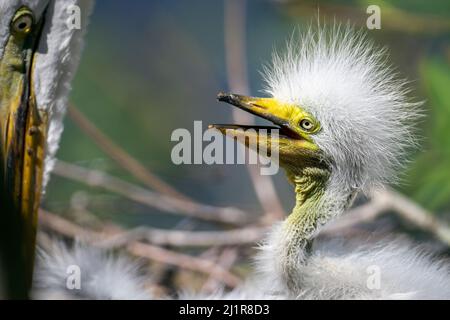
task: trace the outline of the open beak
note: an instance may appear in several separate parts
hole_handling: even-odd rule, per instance
[[[235,138],[249,148],[255,151],[261,151],[261,147],[267,150],[267,155],[272,154],[273,148],[276,146],[281,157],[285,151],[292,149],[292,144],[300,144],[304,141],[304,137],[295,130],[291,124],[290,119],[292,112],[295,112],[294,106],[287,104],[280,103],[275,98],[260,98],[243,96],[243,95],[219,93],[217,99],[220,101],[226,102],[241,109],[273,123],[273,126],[268,126],[229,124],[213,124],[208,127],[219,130],[223,134]]]
[[[291,110],[291,105],[280,103],[273,98],[260,98],[243,96],[243,95],[219,93],[217,99],[220,101],[226,102],[243,110],[270,121],[276,126],[258,126],[232,125],[216,124],[209,126],[219,130],[224,133],[227,129],[232,131],[240,129],[244,130],[249,129],[254,129],[258,131],[262,129],[269,130],[278,130],[281,137],[289,139],[301,139],[302,137],[296,133],[295,129],[290,126],[289,117]]]
[[[273,154],[279,156],[279,162],[283,167],[292,166],[298,164],[299,158],[308,161],[318,156],[319,148],[315,143],[310,134],[320,130],[320,126],[315,127],[314,130],[307,132],[299,128],[299,122],[304,118],[312,119],[311,115],[298,105],[286,103],[280,101],[274,98],[260,98],[243,96],[243,95],[219,93],[217,97],[219,101],[223,101],[271,122],[274,126],[267,126],[228,124],[213,124],[208,127],[219,130],[222,134],[236,139],[247,147],[264,155],[270,156],[273,160]]]
[[[23,23],[11,28],[11,32],[4,49],[3,55],[0,59],[0,190],[0,267],[3,277],[0,281],[6,283],[5,295],[14,298],[26,298],[32,281],[37,221],[37,213],[40,201],[42,182],[47,129],[47,115],[38,108],[35,95],[33,81],[34,66],[44,18],[39,21],[27,20],[26,14],[19,10]]]

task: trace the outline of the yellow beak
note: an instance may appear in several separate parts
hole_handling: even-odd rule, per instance
[[[261,147],[270,152],[275,145],[279,154],[280,164],[284,166],[303,158],[315,157],[316,153],[319,149],[312,139],[311,135],[321,129],[318,123],[315,127],[308,131],[301,128],[300,123],[307,118],[312,123],[316,123],[315,118],[298,105],[281,102],[274,98],[266,98],[248,97],[243,95],[219,93],[218,100],[228,103],[245,111],[267,120],[274,124],[274,126],[247,126],[235,124],[216,124],[209,126],[218,130],[223,134],[237,139],[248,147],[259,152]]]
[[[37,45],[39,41],[43,22],[35,22],[27,19],[27,8],[20,8],[16,14],[11,24],[11,32],[4,49],[3,55],[0,60],[0,190],[0,282],[3,286],[3,294],[8,298],[26,298],[32,281],[37,221],[37,213],[40,201],[47,129],[47,115],[38,109],[35,96],[33,82],[33,70]],[[13,25],[18,18],[25,22],[31,21],[28,28],[19,29]]]
[[[284,104],[279,102],[273,98],[260,98],[243,96],[243,95],[219,93],[218,96],[218,100],[221,101],[226,102],[239,108],[245,111],[270,121],[279,127],[272,127],[282,130],[287,136],[291,136],[293,138],[299,138],[295,132],[295,128],[291,128],[290,120],[290,116],[292,112],[292,107],[288,104]]]

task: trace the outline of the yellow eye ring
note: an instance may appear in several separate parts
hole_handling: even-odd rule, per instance
[[[12,28],[14,32],[22,34],[27,34],[30,32],[33,25],[33,20],[34,20],[32,15],[28,13],[24,13],[16,18],[12,23]]]
[[[303,119],[299,122],[300,127],[304,130],[308,132],[312,131],[315,127],[315,125],[313,121],[307,118]]]

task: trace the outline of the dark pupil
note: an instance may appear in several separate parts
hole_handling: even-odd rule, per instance
[[[304,124],[305,127],[309,127],[310,125],[311,124],[307,121],[305,121]]]
[[[27,27],[27,23],[25,22],[21,22],[20,24],[19,22],[18,28],[21,30],[25,29]]]

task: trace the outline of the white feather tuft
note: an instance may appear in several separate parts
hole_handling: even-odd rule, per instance
[[[144,279],[139,273],[139,266],[123,256],[115,256],[111,253],[106,252],[102,250],[77,244],[71,249],[61,242],[54,241],[49,251],[39,250],[35,275],[34,297],[38,299],[126,299],[130,300],[151,298],[150,292],[143,287]],[[80,273],[81,285],[79,289],[75,288],[71,289],[67,288],[68,271],[70,266],[78,266]]]
[[[34,74],[36,97],[39,108],[48,112],[49,118],[49,125],[47,139],[47,152],[46,156],[43,181],[44,191],[49,179],[49,175],[55,164],[55,157],[63,130],[63,120],[68,104],[72,81],[80,60],[83,43],[83,39],[87,29],[88,20],[93,7],[94,0],[67,0],[63,1],[51,1],[47,13],[43,33],[44,37],[41,41],[38,50],[39,54]],[[73,4],[80,8],[82,16],[80,29],[68,28],[68,22],[73,18],[68,10]]]

